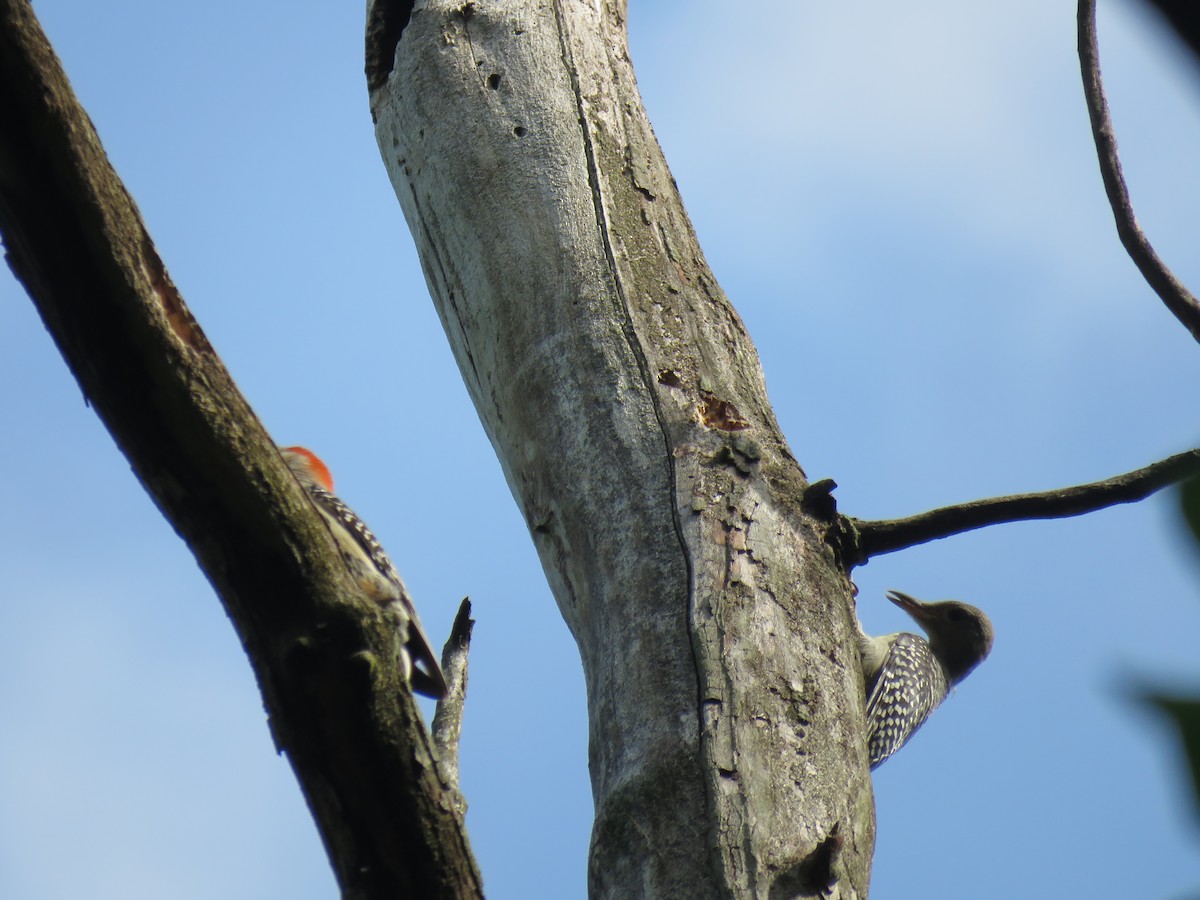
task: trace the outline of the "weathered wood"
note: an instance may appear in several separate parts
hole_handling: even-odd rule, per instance
[[[484,3],[438,0],[418,5],[376,0],[369,13],[367,74],[379,145],[420,254],[425,275],[460,369],[537,547],[559,606],[580,648],[589,696],[591,773],[596,810],[588,878],[592,897],[865,897],[874,837],[873,808],[863,740],[861,692],[849,582],[823,541],[824,524],[800,510],[805,476],[793,459],[769,405],[757,355],[744,327],[708,269],[641,104],[627,50],[623,3],[598,0]]]

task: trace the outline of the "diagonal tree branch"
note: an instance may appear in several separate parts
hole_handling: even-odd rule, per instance
[[[0,0],[0,227],[11,268],[25,286],[69,368],[153,500],[196,555],[232,620],[256,673],[277,747],[288,754],[320,831],[345,897],[479,897],[480,882],[459,817],[440,777],[418,712],[400,674],[394,634],[379,611],[360,596],[330,535],[175,288],[125,187],[112,168],[27,0]]]
[[[850,533],[855,535],[856,545],[848,556],[858,564],[865,563],[869,558],[983,527],[1007,522],[1076,516],[1118,504],[1138,501],[1163,488],[1200,471],[1200,448],[1175,455],[1138,470],[1093,483],[1049,491],[991,498],[938,509],[902,519],[866,521],[849,518]]]
[[[1078,0],[1078,48],[1085,96],[1103,182],[1113,213],[1119,237],[1125,249],[1147,282],[1181,323],[1185,326],[1196,340],[1200,342],[1200,303],[1175,276],[1159,257],[1137,222],[1118,155],[1115,134],[1100,72],[1095,16],[1096,0]]]

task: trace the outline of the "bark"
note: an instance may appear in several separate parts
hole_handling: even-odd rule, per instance
[[[359,598],[332,539],[170,279],[130,197],[109,164],[91,123],[80,107],[27,1],[0,0],[0,226],[10,266],[25,286],[79,385],[161,510],[189,545],[222,599],[255,669],[277,747],[287,753],[315,817],[345,896],[478,897],[479,881],[452,798],[433,761],[420,717],[399,672],[394,636],[380,611]]]
[[[705,262],[638,96],[627,48],[623,3],[602,0],[484,3],[438,0],[418,5],[376,0],[368,17],[367,75],[378,141],[459,367],[529,528],[561,611],[579,645],[588,690],[591,774],[596,810],[588,868],[592,897],[864,897],[875,835],[850,582],[822,538],[825,525],[800,508],[806,481],[774,419],[753,343]]]

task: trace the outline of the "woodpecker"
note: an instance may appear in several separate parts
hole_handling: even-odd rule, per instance
[[[928,635],[928,639],[905,632],[876,637],[859,636],[867,699],[866,714],[870,768],[874,769],[906,743],[945,698],[949,690],[962,681],[989,655],[993,641],[993,628],[987,616],[977,608],[958,601],[923,602],[901,592],[887,591],[888,599],[909,614]]]
[[[280,448],[284,459],[310,497],[335,538],[345,561],[361,590],[395,616],[402,642],[401,657],[406,676],[415,692],[439,699],[446,694],[446,684],[436,656],[420,623],[408,591],[395,567],[379,542],[363,521],[343,501],[333,494],[333,480],[329,469],[319,457],[303,447],[294,446]]]

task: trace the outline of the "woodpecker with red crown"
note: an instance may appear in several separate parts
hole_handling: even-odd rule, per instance
[[[438,699],[445,696],[446,684],[437,658],[421,625],[409,593],[395,567],[379,542],[360,517],[333,493],[333,480],[329,469],[322,460],[306,448],[292,446],[280,448],[284,459],[310,497],[335,538],[344,559],[357,584],[366,595],[386,608],[396,619],[402,642],[401,656],[406,676],[415,692]]]

